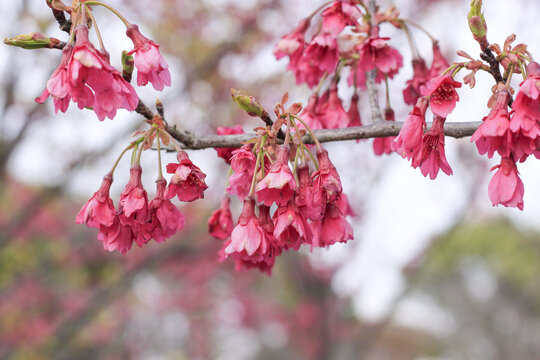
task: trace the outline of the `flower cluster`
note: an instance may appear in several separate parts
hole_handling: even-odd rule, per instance
[[[134,241],[140,248],[152,239],[159,243],[169,238],[184,227],[184,216],[170,200],[177,196],[180,201],[192,201],[204,197],[204,191],[207,187],[204,181],[205,176],[198,167],[193,164],[186,153],[180,150],[177,154],[178,163],[171,163],[167,165],[167,171],[174,174],[168,184],[166,180],[160,175],[156,181],[156,193],[154,199],[149,202],[147,193],[141,182],[142,168],[137,162],[131,166],[129,180],[120,196],[117,210],[108,192],[113,181],[112,172],[104,176],[101,187],[82,208],[76,218],[77,223],[82,224],[99,229],[98,238],[103,244],[104,248],[109,251],[117,250],[123,254],[130,250]]]
[[[446,175],[452,175],[452,170],[446,159],[445,148],[444,124],[447,117],[455,107],[459,97],[456,90],[462,84],[455,81],[448,75],[441,75],[430,80],[424,85],[420,87],[420,91],[423,96],[419,98],[406,120],[398,136],[391,145],[393,150],[405,158],[411,160],[411,165],[415,168],[419,167],[423,175],[435,179],[441,169]],[[424,133],[426,125],[425,116],[428,106],[434,115],[434,119],[431,128]]]
[[[254,268],[270,273],[275,261],[276,256],[289,249],[298,250],[303,243],[313,248],[329,246],[337,242],[346,242],[353,239],[353,231],[345,216],[354,215],[343,192],[340,178],[325,149],[318,145],[316,152],[317,162],[312,163],[307,160],[313,158],[305,154],[310,151],[296,136],[297,141],[293,146],[295,153],[291,155],[290,138],[295,136],[288,133],[283,146],[275,144],[275,134],[270,129],[260,132],[260,137],[232,152],[230,163],[233,172],[229,177],[229,185],[226,190],[228,194],[224,198],[219,209],[215,210],[208,222],[209,233],[217,239],[225,240],[221,253],[221,259],[231,257],[236,261],[237,269]],[[243,208],[235,227],[229,206],[231,195],[236,195],[243,203]],[[289,118],[288,132],[291,127],[290,122],[295,121],[291,115],[286,113]],[[294,164],[291,170],[290,161]]]
[[[523,201],[524,187],[519,177],[516,162],[523,162],[531,155],[540,158],[540,65],[533,61],[527,66],[527,77],[521,84],[514,101],[510,106],[511,95],[504,87],[495,94],[495,103],[486,117],[471,138],[471,141],[475,143],[480,154],[486,154],[490,159],[497,152],[501,158],[501,162],[491,170],[498,169],[493,176],[489,185],[488,193],[493,206],[500,205],[523,209]]]
[[[366,90],[367,73],[374,73],[373,81],[378,84],[394,77],[403,65],[403,58],[399,51],[389,45],[390,38],[380,36],[380,25],[386,22],[403,31],[410,37],[411,33],[395,8],[391,8],[383,12],[379,10],[374,14],[357,2],[348,0],[336,0],[322,9],[319,23],[313,26],[310,25],[317,11],[301,21],[297,28],[285,36],[276,44],[274,53],[277,59],[288,56],[289,60],[288,69],[294,73],[298,83],[306,83],[311,88],[317,86],[302,114],[303,119],[313,129],[330,129],[362,125],[358,104],[360,99],[359,93]],[[404,102],[413,106],[422,95],[433,98],[431,106],[438,116],[445,118],[447,114],[441,114],[435,102],[445,98],[447,78],[439,75],[450,66],[439,49],[438,42],[433,40],[433,61],[429,69],[412,42],[414,76],[403,91]],[[346,80],[347,85],[355,88],[347,112],[338,94],[338,84],[341,80],[342,73],[349,71]],[[394,137],[374,139],[373,150],[376,155],[389,154],[395,150]],[[388,101],[389,86],[386,81],[387,102],[384,114],[384,121],[394,121],[394,112]],[[434,152],[426,153],[425,163],[430,162],[434,165],[425,165],[426,173],[436,174],[434,159],[428,160]],[[307,41],[306,34],[311,27],[317,29],[314,35]],[[331,78],[327,89],[318,94],[324,86],[327,78]],[[448,110],[446,106],[447,101],[443,100],[442,107]],[[448,88],[458,86],[451,82]],[[416,161],[414,167],[420,166],[420,162]],[[424,87],[425,94],[421,94]],[[434,91],[439,92],[431,96]]]
[[[133,111],[137,108],[139,101],[136,91],[117,69],[110,65],[109,54],[104,48],[100,36],[101,50],[96,49],[89,39],[89,29],[86,21],[86,14],[92,10],[81,2],[73,18],[79,20],[73,28],[70,40],[64,47],[61,62],[47,82],[46,87],[40,97],[36,98],[36,102],[43,103],[50,95],[53,99],[56,112],[60,111],[66,112],[71,100],[81,109],[86,108],[92,108],[101,122],[106,118],[113,119],[120,108]],[[156,90],[162,91],[165,86],[170,86],[171,79],[167,64],[159,51],[159,45],[143,36],[139,31],[137,26],[127,23],[122,17],[127,27],[127,35],[133,40],[134,48],[129,54],[134,54],[134,64],[137,71],[137,84],[141,86],[151,82]]]

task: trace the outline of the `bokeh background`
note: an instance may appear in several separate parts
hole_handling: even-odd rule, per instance
[[[327,144],[357,216],[352,219],[356,240],[327,249],[285,254],[278,259],[271,277],[256,271],[236,272],[231,261],[217,262],[221,243],[208,236],[205,223],[222,196],[228,169],[213,149],[189,152],[192,159],[208,175],[206,199],[180,207],[186,218],[186,228],[162,245],[152,243],[122,255],[103,250],[94,230],[73,223],[76,213],[99,185],[102,177],[142,123],[140,116],[121,111],[113,121],[98,122],[93,112],[73,109],[55,116],[51,100],[42,106],[34,102],[61,57],[58,50],[25,50],[0,46],[0,359],[221,359],[406,359],[535,359],[540,348],[540,165],[532,159],[519,167],[525,187],[525,210],[492,208],[487,195],[489,170],[495,163],[479,156],[468,139],[447,139],[447,156],[455,174],[430,181],[397,155],[374,157],[370,141]],[[296,85],[292,74],[285,72],[286,60],[276,61],[272,54],[273,44],[323,1],[251,0],[211,0],[108,1],[159,44],[172,70],[173,86],[158,94],[147,88],[138,93],[148,105],[161,98],[168,121],[190,131],[214,134],[216,127],[242,124],[247,132],[260,124],[237,109],[230,100],[230,88],[245,89],[270,110],[288,90],[291,100],[306,102],[310,89]],[[458,61],[455,51],[461,48],[474,56],[479,52],[467,29],[468,0],[397,0],[393,2],[404,16],[422,25],[436,37],[449,60]],[[538,53],[540,3],[523,0],[489,0],[485,5],[489,41],[502,43],[508,34],[517,33],[517,41],[529,44],[533,56]],[[66,40],[66,34],[60,32],[44,0],[0,1],[0,34],[5,37],[38,31]],[[478,121],[486,114],[492,79],[480,74],[476,89],[461,88],[460,103],[448,121]],[[406,38],[391,27],[381,28],[404,57],[404,66],[392,85],[392,101],[398,121],[403,121],[409,109],[402,105],[401,91],[412,72]],[[132,47],[119,20],[102,8],[94,11],[114,65],[119,65],[120,51]],[[119,163],[111,193],[115,200],[128,179],[128,161]],[[143,156],[145,188],[152,190],[156,164],[152,152]],[[414,30],[417,45],[429,62],[431,44],[424,34]],[[362,109],[363,123],[369,123],[369,113]],[[345,99],[351,90],[344,88],[339,90]],[[239,215],[239,204],[233,204],[233,215]]]

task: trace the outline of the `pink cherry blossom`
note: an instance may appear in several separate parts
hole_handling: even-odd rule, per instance
[[[388,154],[392,153],[392,144],[396,136],[391,136],[389,137],[379,137],[374,139],[373,144],[374,155],[380,156],[384,154]],[[395,121],[394,111],[390,108],[385,108],[385,121]]]
[[[441,52],[437,42],[433,42],[432,46],[433,52],[433,59],[431,67],[429,70],[428,79],[432,79],[441,75],[449,66],[448,62]]]
[[[378,69],[378,72],[392,79],[399,71],[403,64],[403,59],[400,53],[394,48],[388,45],[386,41],[391,38],[370,37],[361,44],[359,51],[360,60],[358,66],[363,72],[370,71],[374,69]]]
[[[420,98],[417,102],[412,111],[410,112],[403,125],[398,136],[392,144],[392,149],[402,156],[403,158],[412,159],[418,159],[422,152],[422,147],[423,133],[426,125],[425,118],[425,113],[428,103],[426,98]]]
[[[318,193],[314,190],[309,168],[306,164],[302,163],[297,167],[297,175],[299,182],[298,189],[295,198],[296,205],[302,217],[314,220],[319,219],[323,216],[326,205],[326,199],[321,188]]]
[[[353,239],[353,229],[349,222],[346,220],[344,215],[336,205],[332,203],[328,203],[325,212],[324,217],[320,220],[312,222],[311,226],[314,236],[313,246],[318,247],[326,247],[335,243],[340,242],[344,243]]]
[[[409,105],[414,105],[417,101],[420,96],[420,87],[425,84],[428,80],[429,71],[423,58],[418,57],[412,60],[413,72],[413,78],[407,81],[407,87],[403,90],[403,94],[404,102]]]
[[[68,64],[73,50],[73,46],[67,43],[63,50],[61,62],[58,67],[53,73],[47,82],[46,87],[41,96],[35,99],[35,101],[42,104],[50,95],[54,99],[55,113],[59,111],[66,112],[71,99],[68,72]]]
[[[133,24],[127,27],[126,35],[133,41],[134,49],[129,54],[135,54],[134,59],[134,64],[137,69],[137,85],[143,86],[150,82],[156,90],[161,91],[167,86],[171,86],[171,77],[167,63],[159,51],[159,45],[145,37],[139,31],[138,26]]]
[[[325,195],[326,201],[334,201],[342,191],[342,187],[339,175],[336,169],[329,158],[327,150],[320,148],[317,151],[317,156],[319,163],[319,170],[311,176],[315,179],[314,184],[314,188],[322,189]]]
[[[279,150],[276,160],[272,165],[269,172],[265,176],[256,186],[256,192],[258,201],[263,203],[267,206],[271,206],[274,202],[278,205],[285,205],[288,201],[292,199],[297,187],[295,179],[288,165],[289,153],[290,152],[288,147],[283,146]]]
[[[238,196],[242,200],[248,195],[254,173],[256,158],[252,151],[252,145],[246,144],[239,149],[235,150],[231,159],[231,167],[234,172],[229,178],[229,185],[226,189],[227,193]]]
[[[516,207],[523,211],[524,202],[523,204],[524,187],[519,175],[515,161],[510,158],[502,158],[500,165],[494,166],[491,170],[497,169],[497,170],[490,182],[488,188],[488,194],[493,206],[502,205],[508,207]]]
[[[253,255],[261,246],[261,251],[262,253],[266,252],[267,243],[263,231],[259,226],[259,221],[255,214],[255,201],[251,198],[244,199],[244,205],[238,223],[231,233],[231,242],[225,249],[225,253],[229,255],[235,253],[244,253],[248,256]]]
[[[324,113],[323,112],[326,105],[326,101],[323,95],[323,99],[320,99],[317,93],[313,93],[309,98],[307,103],[299,117],[312,129],[320,129],[324,128],[322,121]],[[298,125],[303,127],[302,123]]]
[[[425,176],[429,175],[432,180],[435,179],[440,169],[447,175],[451,175],[453,174],[452,170],[447,161],[445,155],[445,144],[444,125],[445,119],[435,115],[431,129],[426,132],[423,137],[422,152],[419,165],[413,162],[413,167],[420,166],[421,173]]]
[[[97,51],[88,39],[88,28],[84,25],[79,25],[76,29],[76,42],[68,66],[69,80],[72,100],[78,104],[79,108],[92,107],[99,119],[103,121],[105,117],[112,119],[116,114],[117,108],[124,108],[127,110],[132,111],[136,109],[139,99],[133,87],[123,79],[121,75],[115,68],[110,65],[107,53]]]
[[[167,164],[167,172],[174,174],[171,179],[168,186],[166,196],[170,199],[177,195],[180,201],[190,202],[204,197],[204,192],[208,187],[204,180],[206,176],[198,167],[191,162],[188,155],[185,151],[178,151],[177,156],[178,164],[173,163]]]
[[[279,247],[285,250],[291,249],[298,250],[302,243],[311,243],[312,239],[312,234],[308,224],[304,218],[301,215],[295,203],[291,200],[286,205],[278,207],[273,216],[274,226],[274,237]]]
[[[307,46],[298,60],[295,67],[291,69],[295,74],[297,84],[305,82],[311,88],[315,87],[325,73],[333,73],[339,59],[339,51],[336,38],[330,34],[322,32],[315,36]]]
[[[508,110],[509,95],[507,91],[500,91],[497,96],[497,101],[487,116],[483,118],[483,122],[473,134],[470,141],[475,143],[478,150],[481,155],[487,154],[490,159],[496,151],[501,157],[509,157],[511,150],[511,141],[512,137],[509,131],[510,117]]]
[[[454,81],[450,75],[441,75],[429,81],[423,86],[420,89],[422,95],[430,97],[430,101],[429,104],[430,108],[435,115],[445,118],[452,112],[456,105],[456,102],[459,101],[459,97],[455,89],[461,87],[461,83]]]
[[[166,180],[162,178],[156,181],[157,190],[155,198],[149,203],[149,222],[144,225],[144,232],[148,237],[148,239],[153,238],[156,242],[160,243],[171,237],[184,227],[185,223],[184,217],[175,205],[172,204],[170,200],[165,197]]]
[[[333,83],[329,89],[327,101],[320,104],[320,110],[322,113],[320,119],[323,128],[330,129],[348,127],[350,123],[349,117],[346,111],[344,110],[341,99],[339,98],[338,93],[337,84]]]
[[[230,197],[225,195],[222,199],[220,208],[216,209],[212,214],[208,221],[208,231],[210,235],[217,239],[224,240],[230,237],[232,231],[234,226],[230,209]]]
[[[235,127],[231,127],[219,126],[216,131],[218,135],[244,134],[244,132],[241,125],[236,125]],[[218,157],[224,159],[227,164],[231,163],[232,152],[237,148],[214,148],[217,152]]]
[[[101,225],[100,230],[98,234],[98,240],[101,241],[104,249],[111,252],[116,250],[125,255],[131,248],[134,240],[137,236],[133,231],[131,226],[127,224],[123,224],[117,217],[115,221],[112,226],[107,226]]]
[[[120,196],[118,213],[121,224],[131,226],[133,231],[138,238],[138,245],[142,246],[145,241],[140,225],[144,225],[149,221],[148,200],[147,193],[143,186],[141,181],[142,169],[140,165],[133,165],[130,170],[130,178],[126,186]]]
[[[109,195],[110,187],[113,180],[111,173],[104,176],[101,186],[81,209],[76,218],[76,223],[80,224],[85,223],[90,227],[99,228],[100,225],[107,226],[112,226],[116,217],[116,211],[112,200]]]
[[[270,208],[264,205],[258,206],[259,212],[258,221],[259,219],[259,227],[262,231],[264,236],[262,242],[265,246],[259,246],[258,250],[252,255],[248,255],[244,252],[230,254],[236,261],[236,266],[237,270],[256,268],[261,272],[265,272],[270,275],[275,262],[275,258],[281,254],[282,250],[276,246],[274,237],[273,235],[274,225],[270,216]]]
[[[358,106],[359,101],[359,97],[357,93],[355,92],[351,98],[351,104],[349,110],[348,109],[349,125],[350,127],[357,126],[362,126],[362,122]],[[359,140],[356,141],[359,142]]]
[[[297,63],[303,52],[305,48],[305,38],[304,40],[305,33],[308,28],[310,24],[310,19],[306,18],[301,21],[297,27],[291,33],[287,34],[280,39],[276,45],[274,49],[274,55],[278,60],[285,56],[289,56],[290,61],[288,67],[291,71],[297,67]]]
[[[321,14],[323,20],[322,25],[322,30],[335,36],[339,35],[346,26],[354,26],[362,15],[358,8],[354,5],[352,5],[345,1],[335,1],[332,5],[324,10]]]

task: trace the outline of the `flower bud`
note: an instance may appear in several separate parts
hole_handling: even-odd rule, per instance
[[[487,32],[487,25],[484,17],[482,11],[482,0],[471,0],[471,7],[470,11],[468,15],[468,21],[469,27],[475,39],[480,45],[482,49],[487,48],[488,44],[486,36]]]
[[[267,114],[263,107],[251,96],[248,95],[245,91],[239,90],[231,89],[231,93],[233,101],[236,102],[239,107],[248,113],[248,115],[256,117],[261,117]]]
[[[36,32],[33,32],[27,35],[19,35],[15,37],[11,38],[4,38],[4,44],[8,45],[20,47],[26,49],[52,48],[60,42],[56,39],[52,39],[40,33]]]
[[[134,70],[134,60],[133,56],[128,53],[127,51],[123,51],[121,56],[122,68],[122,76],[127,82],[131,82],[132,74]]]

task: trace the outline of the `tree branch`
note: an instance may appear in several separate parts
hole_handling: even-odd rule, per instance
[[[394,136],[398,135],[403,123],[401,122],[394,122],[380,121],[373,124],[359,127],[354,127],[335,129],[312,130],[320,142],[328,142],[363,139]],[[198,149],[226,147],[239,147],[256,135],[251,133],[232,135],[210,135],[200,136],[194,133],[179,130],[175,127],[168,126],[166,129],[175,139],[182,143],[182,147],[186,149]],[[444,128],[446,136],[457,138],[471,136],[482,122],[473,122],[445,123]],[[314,144],[310,135],[306,134],[302,140],[308,144]],[[429,129],[431,124],[427,124]]]

